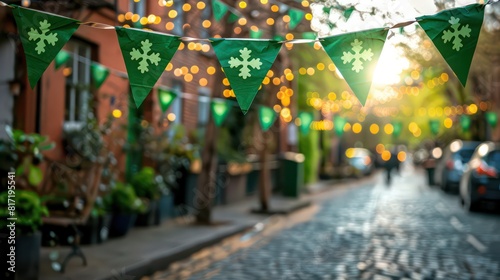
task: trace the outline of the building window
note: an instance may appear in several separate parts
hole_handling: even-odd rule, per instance
[[[210,21],[211,17],[211,5],[207,5],[203,10],[201,14],[200,31],[200,37],[203,38],[209,38],[211,37],[210,32],[210,28],[206,28],[203,26],[203,22],[206,20]]]
[[[182,7],[186,1],[182,0],[183,1],[177,0],[179,1],[174,1],[174,8],[177,12],[177,16],[173,19],[174,27],[172,31],[173,35],[183,36],[183,30],[184,20],[183,22],[184,13]]]
[[[206,126],[208,123],[210,111],[210,88],[206,87],[199,87],[198,90],[198,126]]]
[[[137,14],[141,17],[145,16],[146,12],[146,0],[141,0],[137,1],[133,0],[130,0],[129,5],[129,11],[133,13],[133,14]]]
[[[182,82],[178,80],[174,80],[172,85],[172,89],[177,95],[170,108],[171,111],[176,117],[173,123],[178,124],[180,124],[182,119],[182,105],[183,97],[182,99],[183,89],[183,84]]]
[[[91,84],[91,70],[92,45],[76,39],[71,39],[66,45],[66,49],[71,55],[67,64],[69,68],[68,74],[66,80],[65,114],[65,122],[76,123],[84,123],[88,116],[89,110],[89,103],[91,96],[90,92]]]

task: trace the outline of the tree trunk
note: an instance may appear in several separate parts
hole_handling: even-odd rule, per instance
[[[268,155],[267,148],[268,147],[267,142],[266,136],[267,132],[262,132],[263,139],[263,143],[262,148],[260,152],[260,163],[261,167],[259,179],[259,196],[261,211],[266,212],[269,210],[269,201],[271,192],[270,177],[269,170],[267,164],[267,159]]]

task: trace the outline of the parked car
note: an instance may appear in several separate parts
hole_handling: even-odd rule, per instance
[[[465,208],[470,211],[476,211],[481,201],[491,201],[500,202],[500,179],[497,172],[500,170],[500,143],[485,142],[476,149],[471,159],[467,168],[464,173],[460,182],[460,193],[461,201]]]
[[[471,141],[454,140],[445,148],[442,157],[437,163],[435,168],[434,179],[435,184],[441,187],[444,191],[449,192],[453,191],[457,192],[460,181],[464,171],[475,150],[481,142]]]
[[[373,172],[374,168],[374,164],[373,157],[371,153],[368,149],[362,148],[348,148],[345,153],[347,160],[346,159],[347,164],[346,168],[349,175],[353,175],[356,177],[360,177],[364,176],[369,175]]]

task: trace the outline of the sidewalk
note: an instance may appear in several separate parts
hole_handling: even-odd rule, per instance
[[[42,247],[40,262],[40,280],[65,280],[140,279],[139,276],[151,274],[156,271],[166,269],[170,263],[187,257],[203,248],[217,243],[230,236],[249,230],[256,224],[267,218],[270,215],[254,214],[249,211],[257,205],[258,198],[254,196],[240,202],[225,206],[218,206],[213,209],[213,221],[220,223],[215,226],[202,226],[189,224],[181,219],[167,221],[157,227],[133,228],[129,234],[123,238],[111,239],[102,244],[82,246],[83,251],[87,258],[87,266],[82,265],[81,259],[75,258],[68,263],[64,274],[54,271],[51,267],[50,254],[55,248]],[[311,201],[320,200],[326,192],[333,193],[342,189],[346,189],[353,185],[352,182],[343,182],[338,184],[332,180],[309,186],[315,190],[309,190],[309,194],[305,194],[298,200],[273,196],[270,203],[272,209],[290,209],[290,212],[298,209],[297,205],[308,206]],[[60,261],[69,251],[69,247],[58,247]],[[280,214],[288,213],[282,210]],[[356,186],[360,181],[355,181]]]

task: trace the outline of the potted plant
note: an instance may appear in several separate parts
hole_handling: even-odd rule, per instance
[[[56,144],[48,141],[48,137],[37,134],[36,133],[28,134],[20,130],[12,130],[8,125],[5,130],[10,139],[6,140],[0,140],[0,157],[5,159],[5,161],[2,160],[0,166],[0,170],[9,171],[12,167],[16,167],[16,187],[36,191],[43,180],[43,173],[40,165],[43,161],[43,152],[54,148]]]
[[[144,213],[146,208],[144,203],[136,194],[133,187],[130,185],[119,182],[114,186],[110,192],[105,198],[106,207],[112,214],[111,224],[110,225],[109,236],[114,237],[123,236],[127,234],[129,229],[134,225],[137,213]]]
[[[15,231],[15,243],[9,242],[10,246],[15,247],[13,256],[8,256],[8,261],[14,260],[15,268],[15,279],[32,280],[38,279],[40,249],[41,241],[41,235],[39,229],[42,223],[42,216],[48,215],[48,210],[42,203],[37,193],[26,190],[12,190],[0,193],[0,228],[5,229],[10,237]],[[18,219],[15,220],[15,227],[12,227],[12,221],[7,219],[12,217],[12,209],[9,204],[9,197],[11,200],[13,194],[15,198],[15,204],[14,217]],[[13,252],[8,252],[8,254],[12,254]]]
[[[157,220],[156,215],[158,215],[158,207],[159,201],[161,194],[160,190],[160,186],[163,182],[162,181],[161,176],[156,177],[154,168],[148,167],[143,167],[139,172],[135,174],[130,182],[137,196],[146,201],[148,206],[146,211],[138,215],[135,224],[139,226],[149,226],[154,225],[156,220]]]

